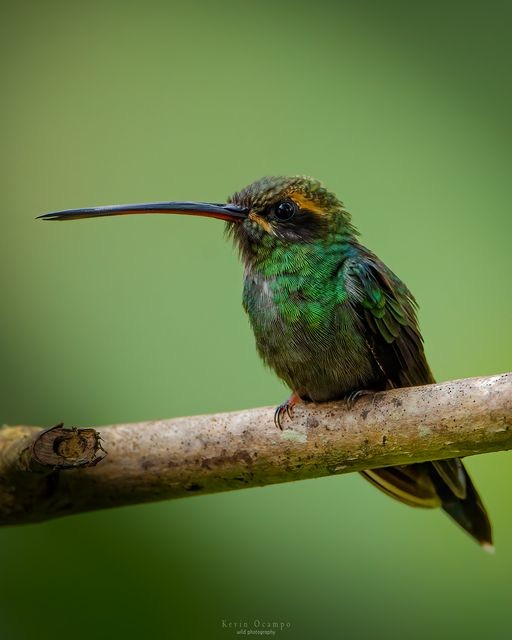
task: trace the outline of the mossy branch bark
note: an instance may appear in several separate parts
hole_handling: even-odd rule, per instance
[[[274,427],[272,407],[234,412],[112,426],[96,429],[63,430],[62,426],[44,431],[35,427],[5,427],[0,430],[0,524],[28,523],[95,509],[259,486],[393,465],[512,449],[512,373],[493,376],[460,380],[414,388],[398,389],[360,398],[350,410],[344,402],[298,405],[290,422],[287,418],[282,432]]]

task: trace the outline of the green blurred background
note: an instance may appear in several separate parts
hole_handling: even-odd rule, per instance
[[[264,174],[313,174],[338,193],[352,213],[365,241],[410,285],[421,305],[420,317],[431,366],[439,380],[496,373],[511,370],[511,108],[512,4],[501,2],[352,1],[338,2],[3,2],[0,30],[2,94],[1,110],[0,277],[2,281],[0,419],[4,423],[95,425],[278,404],[288,392],[258,360],[248,323],[241,309],[241,266],[218,221],[153,216],[51,225],[33,221],[37,214],[61,208],[165,199],[222,200],[230,193]],[[0,639],[11,640],[42,638],[228,638],[235,635],[221,621],[289,621],[292,628],[277,635],[292,638],[508,638],[512,557],[511,457],[503,453],[471,458],[467,463],[493,517],[498,554],[487,556],[439,512],[413,510],[386,498],[355,474],[83,515],[0,531]]]

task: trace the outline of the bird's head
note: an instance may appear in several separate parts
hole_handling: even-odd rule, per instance
[[[337,234],[352,235],[356,233],[351,223],[349,214],[344,208],[343,204],[335,195],[324,188],[319,181],[309,177],[297,176],[293,177],[265,177],[251,184],[231,197],[228,202],[246,211],[246,217],[239,224],[229,225],[228,231],[238,245],[243,258],[249,261],[256,256],[267,253],[280,246],[316,242],[328,242]]]
[[[146,213],[186,214],[222,219],[228,223],[228,231],[239,247],[244,260],[249,261],[278,247],[301,243],[326,242],[338,235],[353,235],[355,231],[351,224],[349,215],[334,194],[326,190],[318,181],[308,177],[297,176],[293,177],[265,177],[249,185],[229,198],[227,204],[217,204],[198,202],[165,202],[129,205],[120,205],[60,211],[40,216],[47,220],[71,220],[84,218]]]

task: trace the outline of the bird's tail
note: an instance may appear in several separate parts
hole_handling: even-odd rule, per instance
[[[430,508],[440,507],[460,526],[476,540],[487,551],[493,551],[492,530],[488,515],[477,491],[459,458],[363,471],[362,475],[378,488],[390,496],[411,506]]]

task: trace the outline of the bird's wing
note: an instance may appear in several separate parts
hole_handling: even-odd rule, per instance
[[[408,289],[386,265],[370,252],[365,251],[348,266],[346,285],[352,295],[348,296],[360,321],[360,329],[375,360],[375,365],[382,375],[387,388],[411,386],[433,383],[434,379],[425,357],[422,338],[418,326],[416,314],[416,302]]]
[[[412,386],[433,383],[434,379],[425,357],[422,338],[418,327],[415,299],[403,282],[373,254],[365,249],[348,267],[346,285],[351,291],[351,300],[360,322],[360,329],[365,338],[374,359],[374,366],[378,377],[382,378],[385,388]],[[366,477],[383,490],[401,501],[419,506],[435,506],[439,499],[433,482],[430,477],[432,470],[430,465],[412,465],[408,467],[381,469],[363,473]],[[459,459],[447,459],[432,463],[436,472],[457,498],[465,498],[467,489],[466,477]]]

